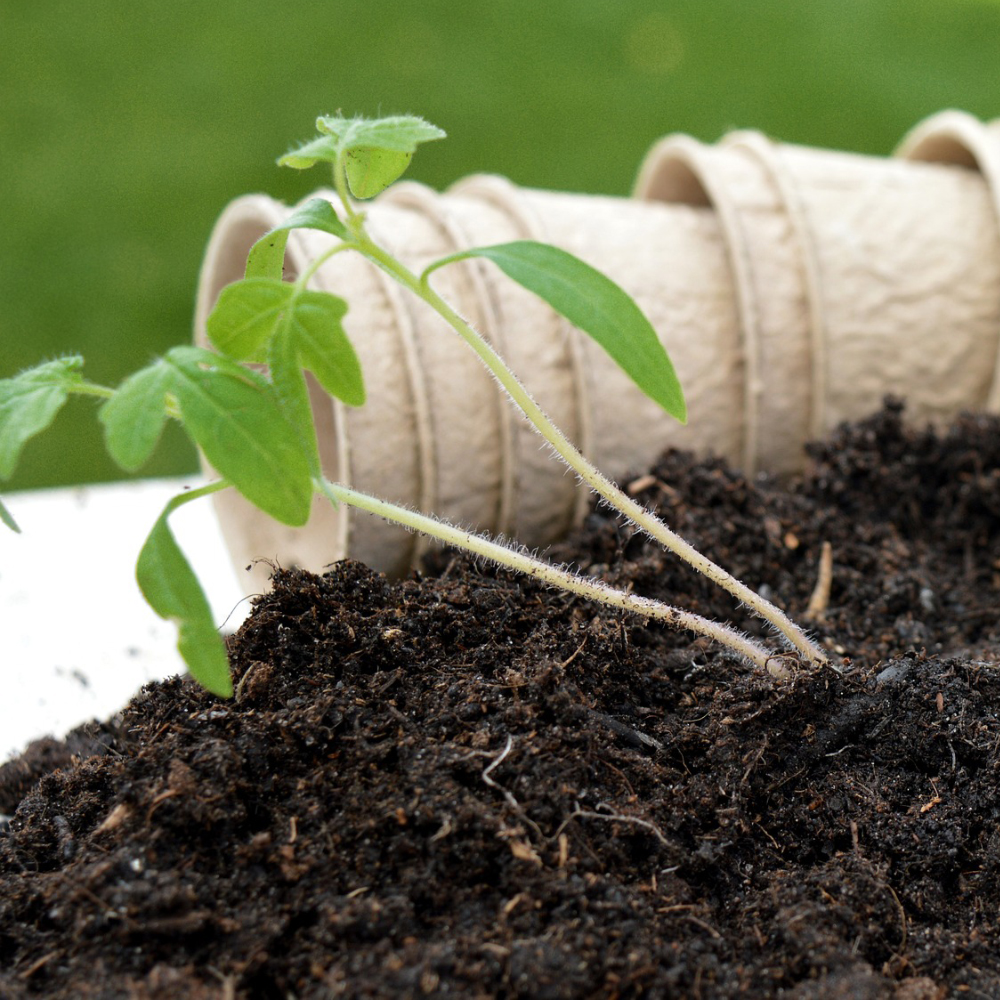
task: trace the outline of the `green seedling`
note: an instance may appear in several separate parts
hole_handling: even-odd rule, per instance
[[[642,391],[680,422],[687,418],[683,393],[673,366],[654,329],[630,297],[605,276],[561,249],[528,240],[475,248],[440,259],[416,275],[371,238],[358,202],[376,196],[404,173],[418,145],[445,137],[443,131],[416,117],[372,119],[319,117],[317,137],[279,159],[279,164],[298,169],[329,163],[339,205],[315,198],[256,243],[249,254],[244,278],[224,288],[206,324],[215,351],[180,345],[112,389],[87,381],[77,355],[46,363],[0,382],[0,478],[10,477],[27,440],[47,428],[71,393],[103,399],[99,412],[109,454],[126,471],[138,470],[152,454],[167,419],[177,420],[222,478],[171,500],[151,530],[138,559],[136,580],[153,610],[179,627],[178,647],[193,677],[215,694],[231,696],[232,686],[225,652],[201,586],[169,528],[169,516],[179,505],[231,487],[277,521],[294,526],[305,524],[315,495],[359,508],[587,598],[710,637],[766,670],[776,654],[734,629],[664,603],[636,596],[549,564],[520,549],[327,480],[322,473],[305,378],[308,370],[329,394],[354,407],[365,404],[364,374],[342,324],[348,303],[337,296],[308,288],[312,276],[335,253],[358,252],[435,310],[470,347],[561,460],[620,514],[737,598],[774,627],[795,656],[816,667],[828,664],[825,655],[786,615],[678,537],[660,518],[627,495],[590,463],[544,413],[496,351],[433,289],[432,276],[441,268],[468,258],[485,258],[600,344]],[[287,238],[297,227],[321,230],[337,240],[291,283],[281,279]],[[12,514],[0,502],[0,519],[17,531]]]

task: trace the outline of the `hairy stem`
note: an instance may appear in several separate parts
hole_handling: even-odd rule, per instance
[[[471,347],[502,386],[515,404],[566,463],[588,486],[642,530],[774,626],[807,661],[816,666],[827,665],[827,657],[786,614],[705,556],[674,532],[658,517],[626,494],[587,459],[542,410],[504,361],[474,328],[423,280],[419,278],[375,243],[362,231],[358,238],[357,250],[436,310]]]
[[[67,387],[68,392],[77,395],[94,397],[103,400],[109,400],[114,396],[117,390],[92,382],[85,381]],[[170,419],[181,420],[180,410],[172,396],[168,396],[165,407],[166,414]]]
[[[316,483],[316,488],[326,496],[412,529],[563,590],[574,593],[596,602],[654,619],[676,628],[686,629],[707,637],[735,651],[764,670],[772,656],[767,650],[736,630],[662,602],[621,591],[595,578],[585,577],[540,560],[523,551],[493,541],[473,532],[454,527],[436,519],[335,483],[325,481]]]

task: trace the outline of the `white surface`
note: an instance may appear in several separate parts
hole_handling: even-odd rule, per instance
[[[142,598],[134,579],[134,564],[143,541],[168,499],[186,487],[198,487],[205,481],[196,476],[175,480],[156,480],[4,494],[4,501],[23,531],[19,535],[0,527],[0,762],[33,739],[46,734],[60,736],[81,722],[114,714],[145,682],[183,672],[184,665],[176,649],[176,628],[156,616]],[[169,520],[174,533],[205,588],[218,623],[231,632],[250,610],[224,547],[209,497],[180,508]]]

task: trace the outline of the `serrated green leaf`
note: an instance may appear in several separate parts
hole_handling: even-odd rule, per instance
[[[582,331],[599,343],[641,390],[678,421],[686,424],[687,414],[683,391],[673,365],[655,330],[631,297],[608,277],[572,255],[556,247],[531,241],[515,242],[463,251],[448,260],[478,257],[489,259],[511,278],[540,297]]]
[[[325,116],[317,119],[316,128],[322,135],[285,154],[277,163],[299,169],[308,168],[321,161],[343,165],[350,190],[357,199],[372,198],[386,188],[405,172],[414,152],[421,143],[446,138],[443,130],[415,116],[393,116],[379,119],[353,118],[349,119],[342,116]],[[273,262],[269,262],[267,274],[273,277]]]
[[[317,119],[316,127],[319,132],[331,137],[344,152],[354,149],[367,148],[413,154],[421,143],[443,139],[447,136],[443,130],[416,116],[392,116],[376,119],[369,119],[361,117],[349,118],[338,116],[322,116]]]
[[[178,625],[178,649],[193,678],[211,692],[222,697],[232,697],[233,691],[225,645],[215,626],[209,604],[198,580],[170,530],[167,519],[170,513],[180,505],[196,498],[195,493],[172,498],[166,506],[143,545],[136,567],[136,579],[146,600],[159,616]]]
[[[321,463],[307,384],[299,362],[298,353],[295,347],[293,330],[290,324],[280,324],[269,344],[267,361],[272,385],[282,411],[298,433],[313,475],[321,475]]]
[[[0,521],[16,533],[20,533],[21,530],[6,506],[3,503],[0,499]]]
[[[321,198],[314,198],[298,209],[283,223],[273,229],[254,244],[249,254],[245,274],[246,278],[262,277],[282,279],[286,246],[290,230],[297,228],[308,228],[324,232],[344,240],[349,239],[349,234],[329,201]]]
[[[311,470],[298,433],[281,412],[270,386],[252,372],[219,355],[193,347],[177,347],[168,352],[163,361],[172,369],[171,390],[176,397],[185,427],[213,467],[229,480],[247,499],[280,522],[294,526],[305,524],[310,512],[312,492]]]
[[[83,357],[69,356],[39,365],[8,379],[0,380],[0,478],[9,478],[13,473],[25,444],[34,436],[49,427],[65,403],[71,390],[84,382],[79,371],[83,364]]]
[[[236,360],[270,364],[272,341],[282,327],[288,327],[289,339],[281,348],[289,364],[300,364],[311,371],[327,392],[353,406],[361,406],[366,399],[360,363],[341,323],[348,307],[344,300],[325,292],[309,290],[297,291],[295,286],[268,278],[250,278],[228,285],[222,292],[207,322],[208,337],[222,353]]]
[[[273,278],[256,277],[243,279],[227,286],[222,290],[214,307],[206,322],[206,331],[211,342],[221,352],[234,360],[261,363],[265,360],[270,338],[295,292],[294,286]]]
[[[148,460],[156,446],[167,418],[166,399],[172,378],[170,370],[159,361],[127,378],[116,391],[114,396],[102,405],[97,416],[104,427],[106,448],[119,466],[128,471],[135,471]]]
[[[347,311],[347,304],[344,300],[325,292],[306,290],[294,301],[291,322],[295,346],[301,365],[312,373],[327,392],[351,406],[360,406],[364,404],[366,396],[360,363],[352,345],[343,328],[342,321]]]
[[[349,188],[354,197],[361,200],[373,198],[387,188],[405,172],[412,158],[413,153],[381,149],[373,147],[360,147],[346,151],[345,170]]]

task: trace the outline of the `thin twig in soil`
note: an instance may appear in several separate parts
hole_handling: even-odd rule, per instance
[[[481,777],[485,784],[501,793],[509,806],[532,828],[539,840],[543,840],[544,836],[538,826],[526,813],[512,793],[497,783],[490,777],[490,773],[504,761],[511,751],[513,744],[513,738],[508,733],[506,746],[500,754],[482,773]]]
[[[584,810],[577,808],[559,827],[555,834],[556,838],[573,819],[586,818],[615,822],[621,822],[645,828],[652,832],[663,845],[669,847],[670,843],[656,825],[651,822],[637,817],[633,817],[612,811],[606,813]],[[610,810],[603,802],[604,807]]]

